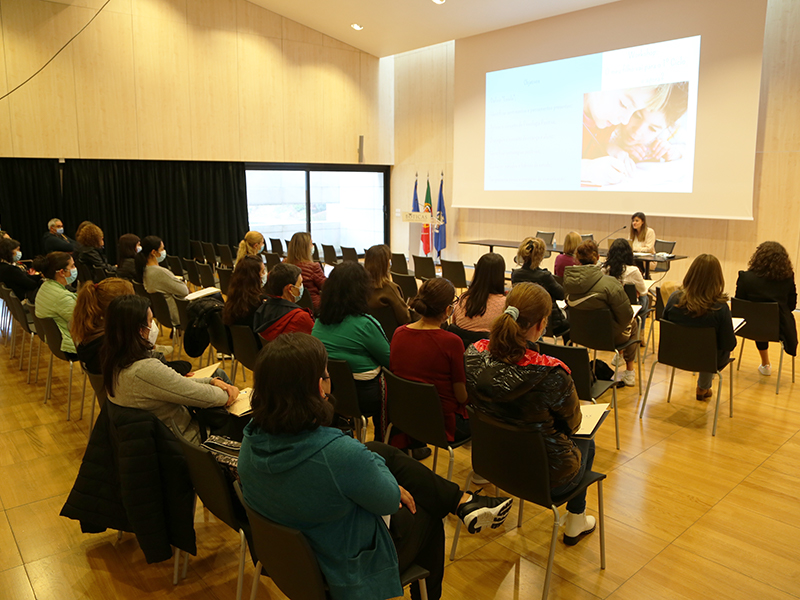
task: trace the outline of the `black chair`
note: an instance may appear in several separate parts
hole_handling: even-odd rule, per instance
[[[352,372],[347,362],[343,360],[337,360],[328,358],[328,371],[331,382],[331,392],[336,400],[335,410],[339,414],[353,420],[355,437],[362,443],[366,443],[367,419],[361,412],[358,401],[358,396]]]
[[[537,231],[535,237],[543,240],[545,244],[545,251],[543,257],[543,259],[549,258],[551,255],[551,249],[553,245],[553,241],[555,236],[555,232],[547,232]]]
[[[219,262],[221,266],[224,266],[232,269],[234,266],[234,256],[231,250],[231,247],[226,244],[216,244],[216,250],[219,257]]]
[[[233,344],[232,335],[229,328],[223,322],[221,316],[221,312],[215,311],[210,314],[207,322],[210,344],[212,348],[223,355],[222,363],[223,371],[225,368],[224,356],[232,356],[232,363],[231,379],[235,384],[237,369],[237,362],[233,348]]]
[[[404,300],[408,301],[408,300],[416,295],[418,290],[415,275],[402,274],[391,272],[391,276],[394,283],[398,285],[403,295]]]
[[[282,240],[278,238],[269,238],[271,249],[272,252],[276,254],[280,257],[285,257]]]
[[[173,354],[179,338],[178,327],[179,323],[173,323],[169,305],[164,294],[157,292],[149,295],[153,317],[158,321],[159,325],[172,331],[172,340]]]
[[[246,326],[236,325],[232,325],[230,329],[233,346],[233,353],[234,359],[240,363],[243,367],[242,373],[244,382],[246,379],[246,373],[244,367],[253,371],[258,353],[260,349],[259,345],[259,341],[251,328]]]
[[[384,367],[387,389],[387,407],[389,424],[386,430],[384,442],[389,443],[392,426],[397,426],[404,432],[415,439],[435,447],[432,470],[436,471],[439,447],[449,451],[449,462],[447,480],[451,480],[454,463],[454,449],[470,441],[469,437],[460,441],[450,443],[447,439],[441,402],[436,387],[432,384],[415,382],[400,378]]]
[[[197,260],[187,259],[182,259],[183,266],[189,281],[194,287],[199,288],[203,287],[200,277],[198,268],[198,264],[203,264],[196,261]]]
[[[594,359],[596,359],[596,350],[615,352],[615,359],[612,363],[619,362],[620,351],[636,343],[637,354],[639,394],[642,394],[641,374],[641,356],[639,350],[639,337],[633,337],[619,346],[614,343],[613,324],[613,318],[610,309],[581,310],[573,308],[569,310],[570,335],[572,343],[581,345],[594,350]],[[616,386],[613,386],[613,405],[615,422],[616,446],[619,450],[619,435]],[[616,381],[618,366],[614,364],[614,380]]]
[[[197,240],[193,240],[189,240],[192,259],[198,262],[205,262],[205,257],[201,242]]]
[[[324,263],[335,267],[343,261],[337,255],[334,246],[325,244],[322,244],[323,254]]]
[[[461,328],[451,323],[445,328],[449,331],[459,336],[462,340],[465,350],[472,344],[484,339],[489,339],[490,332],[486,331],[472,331]]]
[[[201,242],[201,245],[205,259],[206,264],[213,270],[216,266],[218,261],[215,249],[213,244],[208,242]]]
[[[219,285],[220,289],[223,294],[227,295],[229,287],[231,276],[232,278],[233,269],[225,267],[218,267],[217,271],[217,275],[219,279]]]
[[[20,353],[19,370],[22,370],[24,354],[25,337],[27,336],[30,341],[29,346],[27,378],[26,383],[30,384],[32,360],[32,352],[34,343],[34,339],[37,335],[37,329],[33,319],[29,320],[29,315],[22,303],[10,289],[6,288],[5,300],[13,318],[22,332]],[[37,382],[42,339],[40,339],[39,349],[37,355]]]
[[[676,243],[675,241],[670,241],[660,240],[656,239],[654,246],[654,253],[661,253],[672,254]],[[652,270],[653,273],[666,272],[670,270],[671,261],[664,262],[657,262],[655,266]]]
[[[662,319],[665,306],[661,294],[660,287],[657,287],[655,291],[655,297],[656,295],[654,310],[654,315],[651,319],[650,326],[648,332],[645,348],[649,347],[651,338],[653,339],[653,352],[657,351],[656,350],[655,338],[653,336],[655,323]]]
[[[297,302],[298,306],[303,307],[301,308],[306,308],[314,312],[313,302],[311,298],[308,288],[303,287],[303,292],[300,298]]]
[[[177,359],[180,360],[183,347],[183,343],[184,335],[189,325],[188,305],[190,301],[183,298],[174,298],[179,318],[179,322],[177,326],[177,330],[179,333],[179,337],[177,343],[178,352]],[[199,363],[202,365],[202,356]]]
[[[319,252],[318,248],[316,243],[312,243],[312,261],[315,262],[321,263]]]
[[[52,379],[53,363],[54,357],[69,363],[68,405],[67,408],[67,420],[71,420],[71,405],[73,370],[75,361],[70,360],[61,349],[62,339],[61,331],[53,318],[37,318],[34,322],[38,332],[40,327],[45,337],[46,342],[51,351],[51,355],[48,368],[48,378],[45,395],[45,404],[51,396],[52,388]],[[82,397],[81,398],[80,418],[82,418],[86,384],[86,373],[84,372]]]
[[[177,277],[184,278],[186,277],[181,260],[178,256],[167,255],[166,259],[168,267],[173,274]]]
[[[279,255],[273,252],[265,252],[264,254],[266,261],[266,267],[268,272],[272,270],[276,266],[281,263],[281,259]]]
[[[136,295],[143,297],[149,300],[150,298],[149,294],[144,287],[142,283],[134,281],[132,284]]]
[[[29,314],[32,320],[35,331],[35,335],[39,338],[40,342],[37,352],[37,362],[36,375],[34,383],[38,383],[40,360],[42,343],[47,344],[44,326],[39,318],[35,316],[35,305],[28,305]],[[50,397],[49,384],[48,382],[45,401]]]
[[[324,600],[328,598],[325,581],[319,567],[316,557],[302,532],[276,523],[265,517],[250,507],[244,499],[239,482],[234,482],[234,488],[238,498],[245,508],[252,533],[252,543],[257,560],[250,600],[255,600],[259,579],[262,574],[270,576],[281,592],[291,600]],[[413,565],[400,575],[401,583],[404,587],[418,580],[422,600],[427,600],[427,592],[425,582],[430,573],[416,565]]]
[[[200,279],[202,287],[207,288],[212,287],[216,287],[216,281],[212,267],[208,264],[201,263],[197,263],[197,268]]]
[[[712,436],[716,434],[722,387],[722,370],[736,360],[730,357],[727,363],[720,368],[717,363],[716,331],[711,327],[688,327],[661,320],[657,360],[652,365],[646,391],[643,399],[639,417],[642,418],[656,366],[660,363],[672,367],[667,402],[670,402],[676,368],[687,371],[715,373],[719,378]],[[733,377],[730,373],[729,392],[730,416],[733,417]]]
[[[93,276],[92,277],[94,283],[98,283],[109,277],[109,275],[102,267],[96,266],[92,266],[92,272]]]
[[[580,234],[581,240],[582,242],[589,241],[594,241],[594,238],[592,233],[588,234]]]
[[[640,299],[635,284],[628,283],[623,285],[623,288],[632,306],[640,306]],[[639,322],[640,337],[642,337],[646,327],[647,316],[655,311],[654,307],[650,306],[646,311],[640,309],[637,315]],[[645,343],[645,353],[647,346]]]
[[[468,407],[472,432],[472,470],[463,489],[468,489],[476,472],[506,492],[520,499],[517,527],[521,527],[524,503],[528,501],[552,511],[553,515],[552,533],[542,598],[546,600],[549,590],[560,521],[559,507],[586,490],[591,485],[597,482],[598,500],[598,521],[601,569],[605,569],[604,509],[602,480],[606,478],[605,474],[587,471],[579,485],[568,495],[556,497],[551,496],[549,462],[545,444],[540,432],[528,430],[504,423]],[[454,536],[450,559],[454,561],[461,528],[460,520]]]
[[[735,334],[745,339],[763,342],[779,342],[781,347],[775,394],[779,394],[779,390],[783,359],[785,351],[783,343],[780,338],[780,310],[777,302],[752,302],[732,297],[731,302],[731,316],[744,318],[745,322]],[[795,383],[795,357],[792,355],[792,383]],[[742,341],[736,370],[740,368],[744,342]]]
[[[172,430],[180,444],[187,462],[193,488],[205,507],[218,519],[239,533],[239,557],[236,600],[241,600],[244,578],[245,557],[248,542],[252,544],[251,530],[244,508],[232,493],[231,486],[213,455],[207,448],[189,442],[179,432],[173,422]]]
[[[412,257],[414,264],[414,277],[423,280],[436,278],[436,273],[433,257],[412,255]]]
[[[462,261],[449,261],[444,259],[440,259],[442,274],[442,278],[449,280],[455,288],[462,289],[467,287],[466,275],[464,266]]]
[[[407,260],[404,254],[400,253],[392,253],[391,256],[390,270],[393,272],[406,275],[409,274],[408,269],[408,265]]]
[[[539,341],[539,352],[562,361],[570,370],[572,379],[579,399],[596,403],[597,399],[615,385],[614,381],[599,380],[593,377],[588,350],[582,347],[551,344]]]
[[[400,325],[395,314],[394,309],[390,306],[385,306],[383,305],[376,308],[371,308],[368,310],[368,314],[375,318],[381,326],[389,342],[391,341],[395,331]]]
[[[359,263],[358,254],[354,248],[347,247],[341,246],[342,256],[342,262],[352,262]]]

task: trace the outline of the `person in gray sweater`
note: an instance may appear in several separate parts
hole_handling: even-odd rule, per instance
[[[149,357],[152,346],[148,340],[148,335],[153,323],[148,300],[139,296],[125,295],[116,298],[110,303],[106,317],[105,337],[101,351],[101,368],[109,400],[117,405],[147,410],[156,416],[176,433],[180,433],[191,442],[200,443],[199,427],[187,407],[205,408],[227,406],[238,397],[239,389],[218,378],[190,378],[182,376],[155,358]]]
[[[142,249],[136,256],[136,266],[137,274],[148,293],[162,293],[165,297],[170,310],[170,316],[172,320],[172,325],[176,326],[180,324],[180,319],[175,298],[185,298],[189,291],[185,283],[170,271],[159,264],[167,257],[163,242],[158,236],[147,236],[141,242]]]

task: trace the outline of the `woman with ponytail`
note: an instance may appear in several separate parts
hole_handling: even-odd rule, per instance
[[[184,298],[190,293],[185,283],[168,269],[161,266],[167,255],[163,241],[157,236],[150,235],[141,240],[141,250],[135,257],[137,274],[149,294],[160,293],[164,295],[170,310],[170,315],[173,327],[181,323],[175,298]]]
[[[519,247],[516,261],[521,267],[512,271],[511,276],[512,287],[522,282],[538,283],[551,295],[552,303],[550,321],[554,335],[563,336],[569,329],[569,325],[560,309],[555,302],[566,298],[563,288],[548,270],[540,267],[546,249],[544,241],[539,238],[529,237],[523,240]]]
[[[265,243],[263,235],[257,231],[248,231],[245,235],[243,240],[239,244],[236,260],[237,262],[247,256],[252,256],[261,260],[261,255],[265,248]]]
[[[569,370],[562,362],[532,350],[531,345],[538,340],[546,329],[552,301],[546,290],[537,284],[524,282],[515,286],[506,298],[505,311],[494,321],[489,340],[483,340],[469,347],[466,353],[467,388],[472,405],[478,410],[507,423],[537,430],[542,434],[548,454],[552,492],[554,496],[565,495],[575,489],[586,471],[591,469],[594,455],[594,440],[575,441],[569,437],[578,430],[581,422],[580,405]],[[585,492],[568,502],[564,544],[573,545],[595,528],[595,518],[585,514]]]

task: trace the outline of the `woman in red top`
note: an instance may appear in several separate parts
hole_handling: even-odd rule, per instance
[[[288,245],[287,256],[284,262],[300,267],[304,286],[309,293],[316,314],[319,308],[321,290],[326,280],[325,274],[320,264],[312,260],[312,239],[310,234],[306,232],[297,232],[292,237]]]
[[[433,384],[436,388],[442,405],[448,441],[460,441],[471,435],[465,407],[467,399],[463,341],[458,336],[441,328],[442,323],[452,314],[455,291],[451,282],[441,277],[425,281],[409,304],[422,318],[418,321],[398,328],[391,341],[390,368],[395,375],[410,380]]]

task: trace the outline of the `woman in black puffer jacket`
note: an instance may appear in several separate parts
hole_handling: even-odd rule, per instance
[[[540,354],[528,348],[528,343],[537,341],[546,328],[552,302],[549,294],[538,284],[523,282],[515,286],[507,297],[505,312],[494,321],[489,340],[483,340],[469,347],[466,353],[467,388],[471,402],[476,409],[508,423],[537,429],[542,433],[548,453],[552,491],[553,496],[564,495],[575,488],[592,465],[594,454],[594,440],[575,442],[569,437],[579,429],[581,421],[580,405],[568,368],[557,359]],[[585,515],[585,493],[568,501],[564,544],[573,545],[595,528],[595,517]]]

